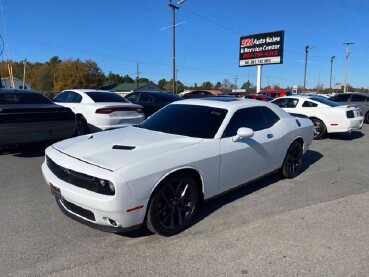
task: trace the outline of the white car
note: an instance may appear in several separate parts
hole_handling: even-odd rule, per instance
[[[270,101],[290,113],[301,114],[307,116],[312,120],[314,127],[314,139],[322,139],[328,133],[341,133],[350,132],[354,130],[361,130],[362,128],[364,118],[363,118],[361,110],[355,105],[344,106],[320,96],[313,96],[296,95],[292,96],[288,96],[279,98],[272,101]]]
[[[56,103],[63,106],[71,108],[76,115],[77,126],[76,131],[76,135],[81,135],[93,132],[118,128],[128,125],[136,124],[140,124],[145,118],[142,106],[131,103],[123,97],[113,92],[100,90],[86,89],[73,89],[69,90],[65,90],[58,94],[53,100]]]
[[[292,178],[300,174],[303,155],[308,149],[313,139],[313,125],[308,118],[295,118],[275,105],[266,102],[250,100],[237,101],[231,98],[220,98],[216,100],[195,99],[173,102],[150,117],[139,126],[132,126],[91,135],[82,136],[62,141],[47,148],[42,170],[45,179],[56,199],[59,206],[65,214],[79,221],[102,230],[114,232],[135,228],[144,224],[153,232],[166,236],[174,235],[188,227],[198,208],[209,198],[228,190],[279,170],[287,178]]]

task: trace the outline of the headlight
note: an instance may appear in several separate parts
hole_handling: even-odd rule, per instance
[[[115,192],[115,188],[113,184],[113,183],[110,182],[110,181],[102,179],[96,179],[98,180],[98,184],[103,188],[107,190],[108,190],[113,193]]]

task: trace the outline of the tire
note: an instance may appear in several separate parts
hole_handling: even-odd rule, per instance
[[[149,230],[157,234],[164,236],[172,236],[181,232],[187,228],[194,217],[198,207],[199,201],[199,193],[197,185],[193,177],[187,174],[181,173],[170,176],[161,183],[156,191],[155,191],[150,203],[147,215],[146,225]]]
[[[314,127],[314,130],[313,139],[319,140],[325,137],[327,130],[325,124],[320,120],[316,118],[313,118],[311,119]]]
[[[365,122],[369,124],[369,110],[365,115]]]
[[[282,175],[286,178],[291,179],[299,175],[301,171],[302,165],[303,147],[300,141],[295,140],[289,147],[284,160],[282,167]]]
[[[90,133],[90,131],[87,124],[86,120],[81,116],[77,116],[76,119],[76,123],[77,123],[75,135],[76,136],[84,135]]]

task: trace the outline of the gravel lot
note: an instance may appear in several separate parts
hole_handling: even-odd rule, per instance
[[[192,227],[175,237],[165,238],[140,230],[122,235],[101,232],[78,223],[64,216],[57,207],[42,176],[40,168],[43,159],[44,145],[35,145],[13,150],[0,156],[0,219],[0,258],[1,276],[264,276],[369,276],[369,176],[368,172],[369,146],[369,127],[366,123],[362,132],[332,136],[320,141],[314,141],[311,150],[305,155],[303,173],[293,180],[280,179],[276,174],[207,202],[205,209],[201,211]]]

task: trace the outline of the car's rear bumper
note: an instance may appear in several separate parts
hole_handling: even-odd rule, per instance
[[[355,131],[360,131],[362,128],[364,122],[364,118],[362,117],[355,117],[357,118],[348,119],[343,122],[343,123],[336,125],[330,125],[328,131],[330,133],[338,133],[343,132],[341,133]]]

